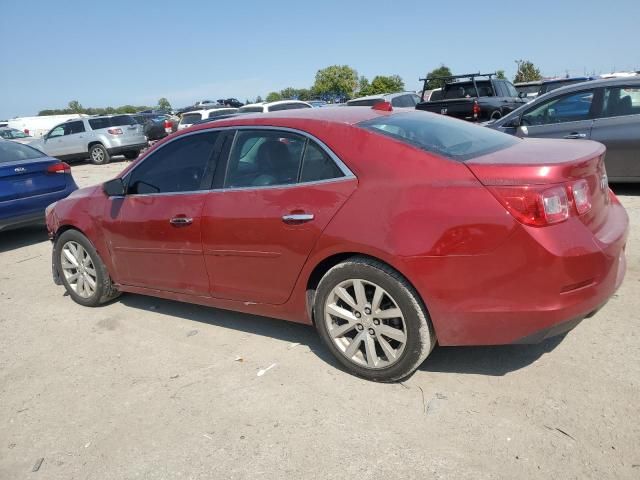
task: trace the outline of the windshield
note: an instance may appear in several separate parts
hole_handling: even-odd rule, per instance
[[[0,141],[0,163],[6,163],[45,157],[46,155],[32,147],[18,143],[7,141]]]
[[[187,124],[189,125],[194,123],[202,119],[202,117],[200,113],[191,113],[187,114],[184,114],[181,121],[182,124]]]
[[[346,106],[372,106],[376,104],[384,101],[384,99],[382,98],[373,98],[371,99],[367,99],[359,100],[357,99],[348,101]]]
[[[478,125],[424,112],[412,112],[379,117],[357,124],[361,127],[435,154],[459,161],[463,161],[500,150],[516,144],[520,140],[512,136]]]
[[[463,98],[476,97],[476,87],[473,82],[459,82],[445,85],[445,90],[444,99],[458,99]],[[493,89],[490,81],[476,81],[479,97],[493,96]]]
[[[30,137],[21,131],[16,129],[0,129],[0,137],[7,139],[27,138]]]

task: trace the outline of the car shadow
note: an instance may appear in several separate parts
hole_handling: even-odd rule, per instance
[[[282,320],[192,304],[135,294],[124,294],[116,300],[126,306],[147,311],[151,310],[180,319],[184,319],[210,325],[281,340],[290,343],[297,343],[308,346],[311,351],[321,359],[335,368],[341,369],[338,363],[322,343],[314,328],[310,326]]]
[[[528,366],[538,360],[541,356],[554,350],[565,338],[566,334],[550,338],[538,344],[526,345],[514,345],[467,347],[436,347],[419,369],[423,371],[445,373],[475,374],[491,376],[501,376]]]
[[[640,196],[640,184],[624,183],[620,183],[618,184],[610,184],[610,188],[613,190],[616,195],[623,195]]]
[[[0,232],[0,253],[2,253],[43,242],[48,240],[47,230],[43,223],[42,225],[31,225],[15,229],[6,230]]]

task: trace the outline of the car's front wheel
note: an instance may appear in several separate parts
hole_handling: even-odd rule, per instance
[[[314,302],[314,319],[320,335],[337,360],[351,372],[369,380],[385,382],[398,381],[413,373],[429,354],[435,343],[435,336],[427,313],[416,291],[401,274],[381,262],[365,257],[355,257],[335,266],[328,271],[319,283]]]
[[[89,154],[90,162],[96,165],[101,165],[109,163],[110,159],[110,155],[106,149],[102,144],[93,144],[89,150]]]
[[[104,303],[118,296],[119,292],[113,286],[108,271],[97,252],[86,236],[76,230],[67,230],[58,237],[54,245],[54,261],[55,267],[67,291],[74,301],[84,306],[94,307]]]

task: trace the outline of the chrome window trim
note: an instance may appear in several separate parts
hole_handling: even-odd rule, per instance
[[[243,125],[241,126],[227,126],[215,127],[199,130],[185,134],[181,134],[161,145],[148,156],[143,159],[121,178],[128,183],[128,179],[138,167],[157,152],[166,146],[180,139],[194,135],[220,131],[221,132],[231,130],[259,130],[282,131],[300,135],[317,143],[324,152],[333,160],[344,175],[343,177],[303,182],[298,182],[290,184],[277,185],[219,188],[179,192],[171,192],[140,194],[132,194],[123,196],[111,197],[112,198],[125,198],[129,196],[138,198],[143,197],[156,196],[205,194],[211,192],[255,190],[286,188],[338,182],[348,180],[357,179],[356,175],[341,160],[326,144],[316,137],[306,132],[296,129],[288,127],[269,126],[261,125]],[[237,135],[234,135],[229,155],[235,144]],[[229,162],[227,160],[225,167],[227,170]],[[227,173],[225,170],[225,180]]]

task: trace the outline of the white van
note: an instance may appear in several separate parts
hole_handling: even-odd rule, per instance
[[[192,125],[202,120],[211,119],[221,115],[231,114],[238,112],[238,108],[226,107],[221,108],[197,110],[186,112],[183,114],[177,129],[179,130],[190,127]]]
[[[32,137],[37,138],[41,137],[51,130],[55,126],[68,120],[86,117],[89,115],[81,114],[68,114],[64,115],[53,115],[43,116],[21,117],[8,120],[8,127],[19,130]]]

